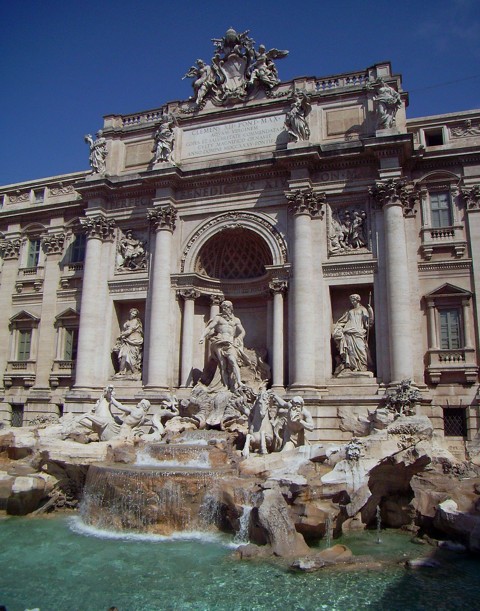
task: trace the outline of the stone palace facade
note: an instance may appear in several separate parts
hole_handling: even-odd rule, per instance
[[[193,78],[193,98],[132,115],[108,115],[96,139],[87,136],[92,170],[10,185],[0,189],[1,272],[0,279],[0,415],[4,421],[19,425],[43,414],[87,411],[108,383],[114,383],[118,399],[129,404],[145,397],[152,402],[167,391],[186,398],[208,364],[209,346],[199,342],[208,320],[218,313],[223,299],[230,300],[245,330],[245,349],[270,368],[270,384],[278,394],[303,396],[314,419],[313,440],[348,440],[393,384],[409,377],[422,394],[421,408],[456,452],[475,437],[479,425],[480,273],[480,110],[407,120],[408,95],[388,62],[364,70],[322,78],[306,77],[280,83],[276,66],[288,52],[255,47],[248,35],[230,31],[215,41],[216,51],[211,63],[198,61],[185,76]]]

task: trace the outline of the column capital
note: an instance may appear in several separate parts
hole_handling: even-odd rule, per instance
[[[288,285],[288,281],[284,279],[272,279],[269,283],[269,287],[270,291],[274,294],[278,293],[283,294],[287,291]]]
[[[324,214],[324,210],[323,208],[326,198],[325,193],[319,192],[315,192],[312,187],[307,187],[307,188],[284,192],[289,204],[289,208],[295,216],[302,215],[307,215],[311,217],[318,217],[323,218]]]
[[[115,221],[112,219],[107,219],[104,215],[99,214],[94,216],[82,218],[80,220],[80,224],[83,231],[87,235],[87,239],[93,239],[106,240],[113,237],[115,226]]]
[[[210,297],[210,301],[212,306],[220,306],[221,304],[225,299],[224,295],[218,294],[211,294]]]
[[[167,230],[173,233],[175,229],[178,212],[176,208],[170,204],[165,205],[153,208],[147,210],[147,218],[156,231]]]
[[[62,254],[65,240],[65,233],[57,233],[55,234],[49,234],[42,236],[42,244],[44,251],[47,256],[55,254]]]
[[[369,188],[369,193],[380,208],[389,205],[397,205],[401,206],[405,217],[410,217],[415,215],[414,207],[419,201],[419,192],[415,188],[413,183],[409,183],[404,179],[401,178],[397,179],[392,178],[382,181],[377,181],[374,186]]]
[[[186,301],[189,300],[194,300],[200,297],[200,292],[192,288],[186,288],[184,289],[180,289],[177,291],[177,295],[181,297]]]
[[[18,259],[20,251],[21,245],[21,238],[15,238],[11,239],[0,239],[0,250],[3,254],[3,259],[6,260]]]
[[[466,203],[467,210],[480,210],[480,185],[474,185],[467,188],[462,188],[460,192],[461,192],[462,197]]]

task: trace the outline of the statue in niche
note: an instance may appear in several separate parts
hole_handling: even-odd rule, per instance
[[[99,130],[96,135],[96,138],[95,142],[90,134],[85,135],[84,140],[89,144],[90,150],[89,161],[92,169],[92,173],[104,175],[106,171],[107,145],[106,140],[103,136],[103,131]]]
[[[119,269],[132,270],[146,269],[146,254],[144,242],[133,237],[133,231],[129,228],[125,233],[124,237],[120,239],[117,263]]]
[[[204,99],[207,94],[211,90],[215,83],[215,75],[213,69],[201,59],[197,59],[196,64],[189,69],[182,79],[189,78],[193,78],[192,86],[194,90],[194,95],[190,99],[194,100],[197,106],[201,106]]]
[[[347,209],[332,210],[329,231],[329,250],[330,254],[338,254],[366,248],[368,244],[367,225],[367,215],[365,210],[359,208]]]
[[[365,307],[361,305],[361,297],[357,294],[350,295],[351,308],[341,316],[335,324],[332,336],[338,349],[340,361],[334,372],[335,377],[348,375],[369,374],[368,368],[370,359],[369,356],[368,341],[369,331],[374,323],[374,314],[372,309],[370,303]]]
[[[129,319],[124,323],[122,331],[116,342],[112,352],[116,354],[118,359],[118,371],[114,377],[123,377],[127,376],[131,379],[140,379],[141,375],[142,359],[142,351],[144,339],[142,322],[139,317],[139,310],[133,307],[129,312]]]
[[[163,162],[168,162],[175,165],[172,156],[175,137],[173,129],[175,124],[175,117],[170,113],[163,113],[161,117],[160,122],[154,135],[154,145],[152,149],[154,156],[152,164]]]
[[[311,105],[307,93],[296,91],[293,98],[290,110],[287,112],[284,127],[294,142],[309,140],[310,136],[310,130],[306,118],[311,110]]]
[[[377,115],[377,129],[389,129],[395,126],[396,115],[402,104],[400,94],[390,86],[384,82],[383,78],[379,77],[373,82],[365,84],[365,88],[369,91],[373,91],[374,95],[373,99],[375,103]]]
[[[209,339],[213,357],[217,363],[223,385],[228,390],[234,391],[238,388],[242,387],[242,383],[239,362],[251,363],[244,351],[244,347],[243,340],[245,336],[245,331],[239,318],[235,317],[233,313],[233,304],[229,301],[223,301],[220,307],[220,313],[209,321],[199,342],[202,345],[205,339]]]

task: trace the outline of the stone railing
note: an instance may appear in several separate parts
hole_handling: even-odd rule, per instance
[[[40,278],[40,279],[44,278],[44,267],[40,266],[33,267],[21,268],[18,271],[18,275],[20,279],[27,279]]]
[[[162,115],[162,110],[156,110],[154,111],[150,111],[138,114],[122,116],[122,123],[123,127],[126,127],[158,121]]]
[[[460,349],[429,349],[428,353],[429,363],[427,370],[428,375],[432,383],[438,384],[443,373],[449,375],[456,374],[457,379],[470,383],[474,383],[477,378],[478,368],[475,359],[475,348],[462,348]]]
[[[355,73],[351,73],[343,75],[316,79],[315,86],[316,91],[320,92],[355,86],[364,86],[369,80],[369,75],[365,72],[359,72]]]
[[[30,387],[34,385],[35,381],[35,372],[36,362],[31,360],[21,361],[15,361],[9,360],[7,364],[3,381],[6,388],[12,386],[14,380],[20,381],[25,387]]]

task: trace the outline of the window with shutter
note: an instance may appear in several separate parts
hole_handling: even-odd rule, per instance
[[[38,265],[40,250],[40,242],[39,238],[34,240],[29,240],[27,258],[27,268],[36,268]]]
[[[17,361],[25,361],[30,358],[31,344],[31,337],[32,333],[31,330],[24,330],[20,329],[18,333],[18,344]]]
[[[456,308],[453,309],[443,309],[439,311],[440,323],[440,349],[461,349],[461,327],[460,310]]]
[[[444,227],[448,227],[452,225],[452,219],[450,195],[448,192],[440,192],[436,193],[431,193],[430,196],[431,221],[432,227],[437,228]]]

